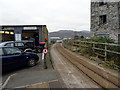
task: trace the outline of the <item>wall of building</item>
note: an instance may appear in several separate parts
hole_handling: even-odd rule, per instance
[[[9,25],[7,26],[7,25],[1,26],[2,27],[2,29],[0,29],[4,31],[4,30],[10,31],[12,29],[14,33],[14,40],[15,40],[15,36],[16,34],[20,34],[21,35],[21,40],[23,35],[23,31],[27,30],[29,32],[30,30],[35,31],[37,30],[38,35],[39,34],[39,39],[38,40],[39,40],[39,42],[42,42],[45,41],[46,38],[48,38],[48,31],[46,25],[14,25],[12,26],[12,25]],[[33,34],[30,33],[26,33],[30,35],[33,36]],[[26,29],[24,30],[24,27],[27,27],[28,29]],[[2,36],[2,34],[0,34],[1,37],[3,38]],[[30,27],[31,29],[29,29]],[[5,38],[5,35],[4,38]],[[35,28],[35,29],[34,28]],[[25,33],[24,34],[25,34]],[[24,36],[25,36],[25,35]]]
[[[42,41],[44,41],[45,43],[46,39],[48,39],[48,31],[46,25],[43,25],[42,28]]]
[[[117,2],[107,2],[105,5],[99,6],[99,2],[91,2],[91,35],[92,37],[99,34],[100,36],[100,34],[105,35],[103,34],[108,35],[109,35],[109,37],[117,41],[118,41],[118,33],[120,29],[119,28],[119,24],[120,26],[119,21],[119,11],[118,6],[119,8],[119,3]],[[106,23],[102,24],[100,22],[100,16],[103,16],[101,15],[106,15]]]

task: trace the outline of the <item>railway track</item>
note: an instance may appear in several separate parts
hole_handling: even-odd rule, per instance
[[[85,62],[85,60],[83,60],[76,56],[70,51],[64,48],[64,46],[63,48],[61,44],[57,44],[56,49],[68,60],[76,67],[90,78],[99,85],[104,88],[119,88],[118,78],[114,76],[109,73],[104,71],[99,68],[96,68],[95,66],[88,64],[90,63]]]

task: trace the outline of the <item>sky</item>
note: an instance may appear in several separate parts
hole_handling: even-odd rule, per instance
[[[90,0],[0,0],[0,25],[36,25],[47,25],[47,27],[50,33],[51,32],[61,30],[73,30],[75,31],[88,30],[89,32],[90,28]]]

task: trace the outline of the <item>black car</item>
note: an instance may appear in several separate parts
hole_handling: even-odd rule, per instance
[[[28,52],[37,51],[41,51],[41,50],[40,46],[39,48],[37,47],[36,49],[36,46],[35,46],[33,41],[28,40],[24,40],[22,41],[12,41],[4,42],[0,43],[0,46],[15,47],[16,47],[23,50],[23,51]]]
[[[12,69],[14,69],[18,67],[21,67],[27,65],[28,66],[32,66],[36,65],[39,59],[38,55],[34,53],[28,52],[24,52],[21,50],[17,48],[13,47],[0,47],[0,62],[2,62],[2,70],[3,72],[8,71]]]

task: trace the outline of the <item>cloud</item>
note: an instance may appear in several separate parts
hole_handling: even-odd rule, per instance
[[[60,29],[64,29],[83,30],[89,30],[90,24],[90,0],[0,0],[0,24],[34,24],[38,24],[43,25],[41,24],[47,25],[49,31],[56,31]]]

